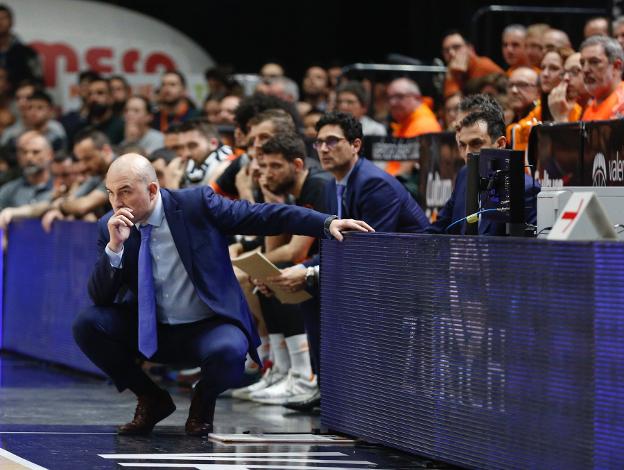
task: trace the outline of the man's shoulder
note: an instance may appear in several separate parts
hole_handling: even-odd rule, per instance
[[[307,185],[309,184],[315,186],[325,186],[333,177],[330,173],[319,168],[310,168],[304,184]]]
[[[361,191],[368,193],[367,197],[373,198],[377,195],[379,188],[383,187],[388,188],[400,196],[409,194],[403,185],[393,176],[389,174],[370,161],[364,159],[360,165],[357,172],[354,172],[353,177],[348,184],[353,186]]]
[[[360,163],[353,171],[352,175],[353,183],[355,183],[359,180],[361,182],[372,180],[396,181],[396,178],[389,174],[367,159],[360,157]]]
[[[201,185],[181,189],[173,190],[161,188],[161,193],[166,208],[168,202],[173,202],[184,205],[197,203],[203,200],[204,198],[217,197],[211,187],[206,185]]]
[[[13,192],[14,191],[25,184],[25,180],[22,176],[13,180],[9,181],[0,187],[0,193],[4,194]]]

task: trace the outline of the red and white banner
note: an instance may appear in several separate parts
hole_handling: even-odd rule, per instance
[[[35,48],[41,55],[46,84],[54,93],[57,99],[61,100],[67,94],[59,89],[60,83],[67,83],[67,75],[74,77],[76,73],[90,68],[103,74],[124,74],[131,82],[133,76],[160,75],[163,71],[175,68],[186,74],[198,76],[215,63],[202,48],[181,32],[158,20],[122,7],[82,0],[4,0],[14,12],[14,30],[21,40]],[[58,102],[63,108],[65,103]]]

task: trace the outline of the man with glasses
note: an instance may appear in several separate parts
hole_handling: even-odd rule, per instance
[[[399,78],[391,82],[387,89],[387,98],[392,119],[391,128],[393,137],[400,138],[412,138],[425,133],[438,132],[442,130],[434,113],[423,101],[420,90],[416,82],[407,78]],[[409,177],[414,167],[414,162],[406,162],[390,161],[385,170],[393,176],[401,175]]]
[[[586,121],[615,119],[624,116],[624,86],[621,78],[624,62],[624,52],[617,40],[603,36],[594,36],[585,40],[580,47],[581,56],[580,61],[585,86],[591,98],[580,120]]]
[[[537,72],[531,68],[527,67],[520,67],[511,74],[507,87],[508,104],[514,114],[512,122],[507,128],[507,139],[510,140],[511,129],[522,119],[527,116],[534,107],[536,102],[539,97],[538,76]]]
[[[564,67],[564,76],[562,82],[552,90],[548,97],[549,107],[553,116],[553,120],[557,122],[566,122],[573,107],[577,104],[584,110],[590,97],[584,83],[582,69],[580,63],[581,53],[574,53],[565,60]]]
[[[322,168],[334,176],[326,188],[327,200],[328,205],[326,209],[340,218],[359,217],[380,232],[418,232],[430,225],[423,211],[400,183],[367,160],[358,156],[362,146],[362,125],[351,115],[338,112],[324,114],[316,126],[318,133],[314,146],[318,153]]]

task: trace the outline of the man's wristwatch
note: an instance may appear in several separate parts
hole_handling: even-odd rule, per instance
[[[306,288],[309,290],[315,290],[318,284],[317,278],[317,274],[316,270],[314,266],[309,266],[311,267],[307,267],[306,271],[305,280]]]
[[[325,234],[327,237],[332,238],[332,236],[330,232],[330,226],[332,222],[339,218],[335,215],[333,215],[326,218],[324,224],[324,230]]]

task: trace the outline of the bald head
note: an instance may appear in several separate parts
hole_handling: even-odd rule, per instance
[[[129,153],[121,156],[111,163],[106,178],[106,186],[113,211],[117,212],[121,209],[127,209],[132,213],[132,223],[145,223],[149,218],[157,204],[159,193],[159,186],[157,176],[150,162],[144,157],[135,153]]]
[[[390,113],[394,121],[400,123],[407,119],[410,115],[421,103],[421,93],[417,84],[412,80],[405,78],[400,78],[392,81],[387,88],[387,97],[390,108]]]
[[[604,17],[595,17],[597,18],[592,18],[587,21],[584,27],[584,37],[587,38],[597,35],[600,36],[610,36],[609,25],[609,20]]]
[[[572,48],[570,40],[568,36],[564,31],[556,29],[550,29],[544,33],[542,38],[543,42],[544,51],[555,51],[565,47],[566,48]]]
[[[401,93],[412,94],[419,96],[421,95],[421,93],[417,83],[410,79],[406,78],[399,78],[394,80],[389,84],[388,88],[391,89],[400,91]]]
[[[539,96],[538,81],[538,74],[534,69],[526,67],[519,67],[510,75],[508,83],[508,104],[517,116],[522,117],[526,114],[527,110]]]
[[[116,178],[122,175],[127,176],[131,176],[138,181],[148,184],[154,182],[158,185],[158,180],[154,169],[149,160],[141,155],[134,153],[128,153],[119,157],[112,162],[107,173],[107,181],[112,178]]]

